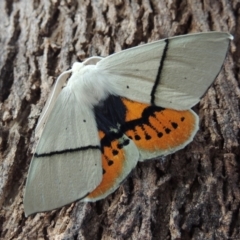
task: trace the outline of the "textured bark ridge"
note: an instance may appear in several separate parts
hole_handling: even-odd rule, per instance
[[[158,0],[109,1],[99,0],[76,1],[70,0],[19,1],[3,0],[0,4],[0,58],[1,110],[1,134],[0,138],[1,150],[0,201],[1,206],[0,217],[0,239],[160,239],[240,239],[240,215],[239,211],[240,199],[240,173],[239,169],[240,153],[239,141],[240,113],[239,103],[240,97],[240,19],[239,14],[240,4],[239,0],[178,1]],[[140,163],[118,190],[107,198],[96,203],[82,203],[78,202],[51,212],[41,213],[25,218],[23,210],[23,194],[27,173],[34,147],[34,130],[37,120],[56,77],[63,71],[70,68],[73,63],[94,55],[103,56],[143,43],[171,36],[195,32],[211,31],[211,30],[231,32],[235,38],[231,45],[225,64],[219,76],[200,103],[193,109],[200,115],[200,129],[193,141],[185,149],[163,159]]]

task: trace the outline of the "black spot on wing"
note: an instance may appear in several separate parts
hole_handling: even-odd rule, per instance
[[[148,140],[150,140],[152,137],[146,133],[145,135],[145,139]]]
[[[115,163],[111,160],[108,161],[108,166],[114,165],[112,164]]]
[[[139,135],[135,135],[134,137],[136,141],[137,139],[137,141],[141,140],[141,137]]]
[[[156,135],[160,138],[164,135],[162,134],[164,133],[160,132]]]
[[[126,146],[130,143],[129,139],[124,139],[122,142],[117,144],[117,148],[120,149],[121,149],[125,146]]]
[[[172,131],[168,128],[163,129],[165,130],[166,134],[168,134]]]
[[[177,129],[178,125],[177,123],[173,122],[171,122],[172,127],[175,129]]]
[[[113,151],[112,149],[112,153],[114,156],[118,155],[119,151],[114,149]]]

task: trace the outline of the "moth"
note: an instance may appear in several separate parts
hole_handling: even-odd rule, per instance
[[[192,140],[198,129],[199,118],[190,108],[197,104],[217,76],[221,69],[228,50],[229,43],[233,38],[230,34],[221,32],[207,32],[174,37],[131,48],[111,55],[105,58],[99,57],[92,57],[82,62],[73,63],[72,69],[62,73],[57,80],[36,127],[36,132],[43,130],[29,169],[24,198],[24,207],[26,216],[34,213],[56,209],[77,200],[86,201],[96,201],[107,196],[118,188],[120,184],[129,174],[139,161],[165,156],[185,147]],[[63,87],[67,79],[67,85]]]

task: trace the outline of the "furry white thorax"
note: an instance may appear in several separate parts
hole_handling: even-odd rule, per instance
[[[67,87],[70,87],[72,93],[75,94],[76,99],[81,103],[85,103],[89,106],[92,107],[107,98],[107,97],[111,91],[109,91],[108,86],[109,86],[107,78],[104,78],[100,73],[96,65],[91,65],[96,63],[102,58],[91,58],[92,61],[87,60],[82,63],[77,62],[73,64],[72,69],[72,75],[68,81]]]

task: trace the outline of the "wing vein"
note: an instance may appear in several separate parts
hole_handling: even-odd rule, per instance
[[[55,155],[68,153],[72,152],[83,151],[91,149],[96,149],[100,150],[100,146],[96,145],[90,145],[86,146],[75,148],[66,149],[58,151],[53,151],[53,152],[38,154],[36,152],[34,156],[38,158],[41,157],[47,157]]]
[[[155,105],[155,93],[157,89],[157,87],[160,81],[160,78],[164,63],[164,61],[166,58],[166,56],[168,48],[169,43],[169,39],[165,39],[165,42],[166,44],[164,48],[163,54],[161,58],[160,63],[158,70],[158,71],[155,82],[152,89],[151,94],[151,104],[154,105]]]

